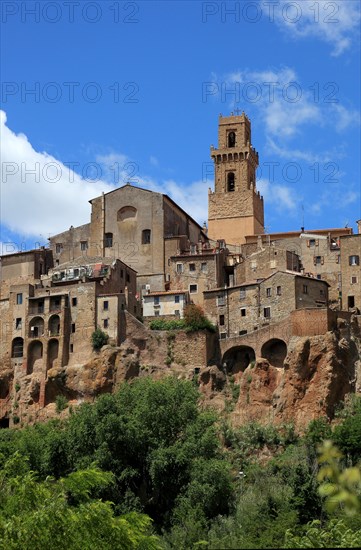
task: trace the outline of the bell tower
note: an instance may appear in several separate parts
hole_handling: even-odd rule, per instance
[[[211,147],[211,156],[215,165],[215,184],[214,192],[209,189],[208,206],[208,235],[212,240],[224,239],[227,244],[241,244],[245,242],[245,236],[264,233],[264,209],[263,198],[256,189],[256,170],[258,166],[258,154],[251,144],[251,124],[244,112],[240,115],[232,114],[228,117],[219,116],[218,137],[218,149]]]

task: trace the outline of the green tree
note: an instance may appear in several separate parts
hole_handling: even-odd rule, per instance
[[[103,346],[107,344],[109,338],[108,334],[104,332],[98,327],[93,333],[92,332],[91,339],[92,345],[94,350],[100,350]]]

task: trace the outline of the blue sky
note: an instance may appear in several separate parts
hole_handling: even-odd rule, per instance
[[[357,0],[327,1],[245,0],[238,2],[145,2],[89,1],[17,2],[4,0],[1,4],[1,80],[1,156],[3,161],[1,187],[1,236],[3,253],[36,246],[52,234],[89,221],[89,199],[129,181],[168,194],[201,223],[207,219],[207,190],[214,185],[208,147],[217,144],[218,113],[227,115],[236,108],[246,112],[252,123],[252,143],[261,156],[257,185],[265,199],[265,228],[271,232],[313,228],[354,226],[361,216],[360,171],[360,4]]]

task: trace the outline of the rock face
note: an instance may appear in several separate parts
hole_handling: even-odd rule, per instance
[[[288,353],[283,366],[278,368],[271,365],[265,359],[257,360],[253,367],[249,365],[242,375],[240,381],[240,396],[233,414],[235,425],[251,421],[281,423],[294,423],[297,429],[302,430],[311,420],[321,416],[333,417],[336,405],[343,400],[346,394],[355,391],[355,372],[359,354],[354,340],[341,337],[340,333],[329,332],[324,335],[311,337],[295,337],[291,340]]]
[[[56,404],[59,394],[70,404],[76,405],[84,401],[92,401],[100,394],[114,391],[123,383],[138,377],[149,376],[156,379],[171,375],[191,380],[198,384],[204,403],[229,414],[235,426],[251,421],[280,424],[293,423],[298,430],[302,430],[312,419],[322,416],[332,419],[336,406],[347,394],[361,389],[361,316],[356,316],[351,326],[340,322],[336,331],[321,336],[303,337],[292,337],[288,345],[288,352],[282,366],[271,359],[258,358],[250,363],[246,369],[228,374],[221,368],[215,335],[202,331],[195,333],[150,331],[138,321],[130,318],[127,330],[129,336],[120,347],[104,346],[100,353],[94,353],[86,364],[51,368],[43,377],[39,371],[27,376],[20,364],[13,369],[0,367],[0,426],[29,423],[48,419],[59,415],[66,416],[68,409],[61,412]]]

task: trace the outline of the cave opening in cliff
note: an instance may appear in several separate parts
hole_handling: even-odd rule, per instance
[[[281,368],[284,364],[284,361],[287,355],[287,347],[286,343],[282,340],[275,338],[264,343],[261,350],[261,354],[264,359],[267,359],[272,366]]]
[[[42,360],[43,354],[43,343],[37,340],[33,341],[29,344],[27,358],[28,356],[27,363],[27,373],[28,375],[33,373],[35,363],[40,360]]]
[[[47,365],[47,370],[51,369],[54,365],[54,361],[58,358],[59,348],[59,341],[56,339],[50,339],[48,343]]]
[[[236,346],[231,348],[224,354],[222,362],[226,369],[228,374],[234,374],[239,372],[243,372],[248,366],[251,362],[255,361],[255,352],[252,347],[246,346]]]

